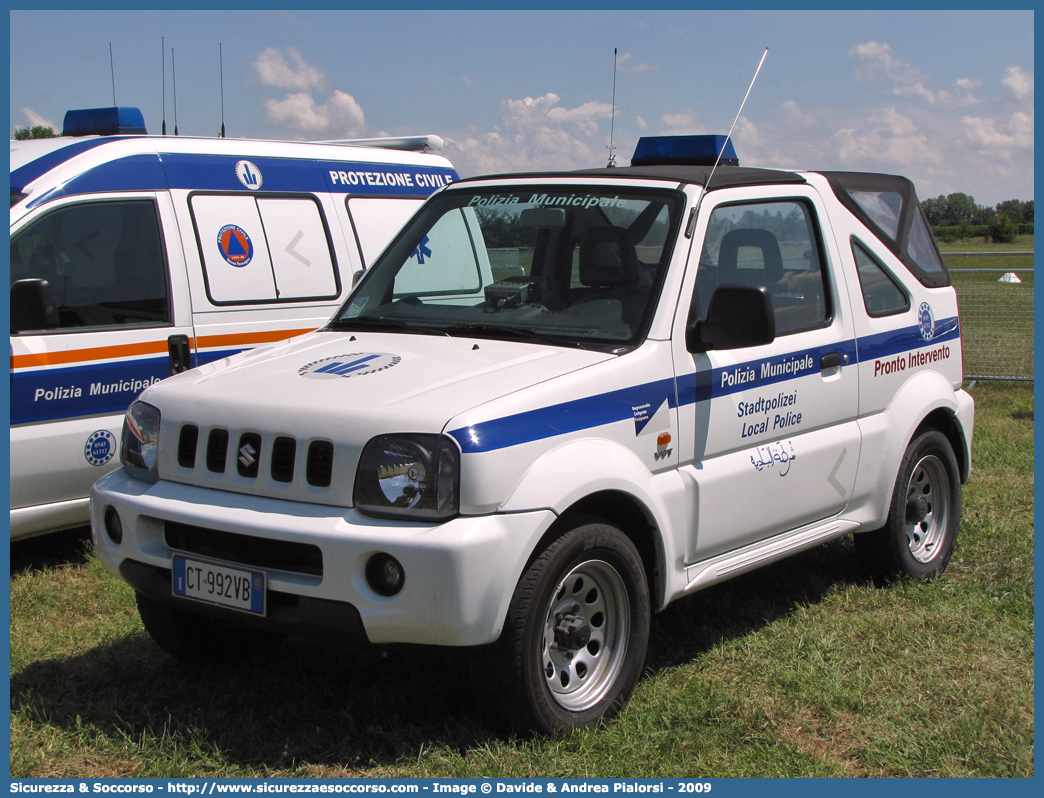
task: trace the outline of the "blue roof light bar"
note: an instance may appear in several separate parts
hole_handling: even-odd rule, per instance
[[[739,162],[731,140],[723,135],[690,135],[688,136],[640,137],[631,161],[631,166],[672,165],[682,165],[713,166],[724,145],[719,166],[738,166]]]
[[[67,111],[63,124],[63,136],[114,135],[147,134],[142,112],[137,107],[110,107],[108,108],[84,109]]]

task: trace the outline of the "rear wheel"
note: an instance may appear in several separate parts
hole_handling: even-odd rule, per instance
[[[949,441],[942,433],[932,430],[919,435],[909,446],[904,456],[894,488],[887,522],[881,529],[855,535],[856,549],[865,568],[875,577],[886,577],[904,574],[922,581],[928,581],[940,575],[948,565],[955,547],[961,511],[961,489],[958,466]]]
[[[514,725],[545,732],[556,732],[590,725],[612,716],[625,703],[641,674],[648,642],[650,621],[649,593],[642,561],[633,544],[620,530],[595,518],[580,519],[536,558],[517,584],[498,648],[501,692]]]
[[[158,602],[138,592],[136,598],[139,615],[148,634],[166,652],[180,659],[195,662],[218,661],[232,657],[250,657],[275,646],[283,639],[282,635],[243,625],[227,623]]]

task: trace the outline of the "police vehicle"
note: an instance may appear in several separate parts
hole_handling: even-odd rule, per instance
[[[630,167],[462,180],[432,196],[397,235],[330,322],[310,335],[183,373],[147,389],[127,411],[122,464],[92,488],[92,528],[96,552],[110,571],[132,584],[145,628],[166,651],[190,659],[256,651],[283,634],[323,635],[336,640],[483,647],[478,683],[493,687],[516,721],[539,730],[568,729],[607,718],[627,699],[643,667],[652,612],[709,585],[851,532],[870,569],[928,580],[943,572],[954,550],[973,435],[973,399],[963,390],[961,330],[955,293],[909,180],[878,174],[778,171],[740,167],[725,137],[642,139]]]
[[[116,465],[124,411],[142,388],[181,370],[314,329],[324,323],[352,289],[353,277],[365,268],[427,195],[457,177],[450,163],[440,156],[387,148],[441,146],[436,136],[374,141],[384,148],[208,138],[148,136],[139,109],[113,108],[69,112],[60,138],[11,142],[11,539],[88,523],[89,485]]]

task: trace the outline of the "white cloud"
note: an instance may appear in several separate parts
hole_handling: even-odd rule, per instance
[[[998,130],[996,120],[988,118],[966,116],[961,119],[967,138],[984,154],[1002,153],[1009,157],[1012,150],[1023,150],[1032,152],[1034,144],[1034,118],[1032,113],[1014,112],[1007,124],[1007,131]]]
[[[648,125],[642,116],[636,114],[635,119],[639,130],[644,131],[648,128]]]
[[[1032,73],[1026,72],[1017,66],[1009,66],[1002,84],[1008,88],[1017,100],[1022,100],[1028,97],[1032,98],[1034,86],[1034,78]]]
[[[348,138],[361,136],[365,130],[365,116],[363,110],[352,96],[337,90],[326,104],[317,105],[313,96],[305,91],[291,94],[281,101],[270,99],[265,101],[265,118],[267,123],[284,125],[301,131]]]
[[[276,48],[266,48],[255,59],[253,65],[263,85],[293,91],[305,91],[318,88],[323,84],[324,73],[317,68],[306,63],[298,50],[288,46],[286,50],[294,64],[290,65]]]
[[[641,74],[657,68],[647,63],[629,63],[633,57],[632,53],[627,53],[620,56],[617,61],[617,68],[622,72],[632,74]]]
[[[858,79],[866,81],[874,81],[882,74],[893,83],[892,92],[893,96],[911,96],[924,98],[929,104],[948,104],[951,100],[951,94],[943,90],[933,92],[929,87],[930,77],[917,67],[894,55],[889,45],[871,41],[854,46],[848,54],[857,60],[858,66],[856,74]]]
[[[661,135],[694,135],[707,133],[707,129],[700,119],[697,113],[693,111],[666,114],[661,117]]]
[[[443,153],[449,157],[462,174],[482,174],[498,172],[553,169],[560,170],[590,167],[608,159],[608,153],[601,153],[598,122],[611,119],[612,109],[611,104],[591,101],[572,108],[560,107],[560,96],[550,92],[540,97],[506,100],[501,102],[502,116],[500,122],[485,134],[474,130],[460,140],[449,139]],[[608,145],[608,135],[603,145]]]
[[[815,127],[818,123],[816,117],[807,113],[793,100],[788,100],[783,103],[782,107],[788,118],[795,127],[804,129]]]
[[[881,163],[885,169],[890,165],[916,166],[943,162],[943,156],[938,147],[934,146],[911,118],[901,115],[893,108],[885,108],[877,115],[866,119],[859,128],[852,127],[840,129],[835,135],[835,140],[842,163],[862,169]]]
[[[27,127],[39,126],[50,127],[58,133],[62,128],[56,126],[51,120],[45,118],[41,115],[28,107],[24,107],[21,109],[27,120]]]

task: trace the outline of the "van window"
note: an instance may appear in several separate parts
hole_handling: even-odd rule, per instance
[[[830,318],[825,272],[820,265],[818,241],[810,208],[803,202],[791,200],[720,206],[711,214],[697,278],[699,296],[705,308],[717,286],[731,284],[766,288],[772,299],[777,336],[821,326]]]
[[[346,202],[349,215],[362,256],[364,268],[368,268],[380,254],[394,235],[403,226],[422,203],[420,199],[407,199],[350,197]]]
[[[55,210],[34,221],[11,239],[11,283],[25,278],[42,278],[50,284],[58,310],[61,330],[98,327],[166,325],[170,323],[168,283],[159,227],[154,202],[147,200],[114,200],[70,205]]]
[[[190,201],[209,299],[215,304],[227,304],[334,299],[339,295],[339,281],[328,235],[317,202],[311,198],[291,198],[195,194]]]

